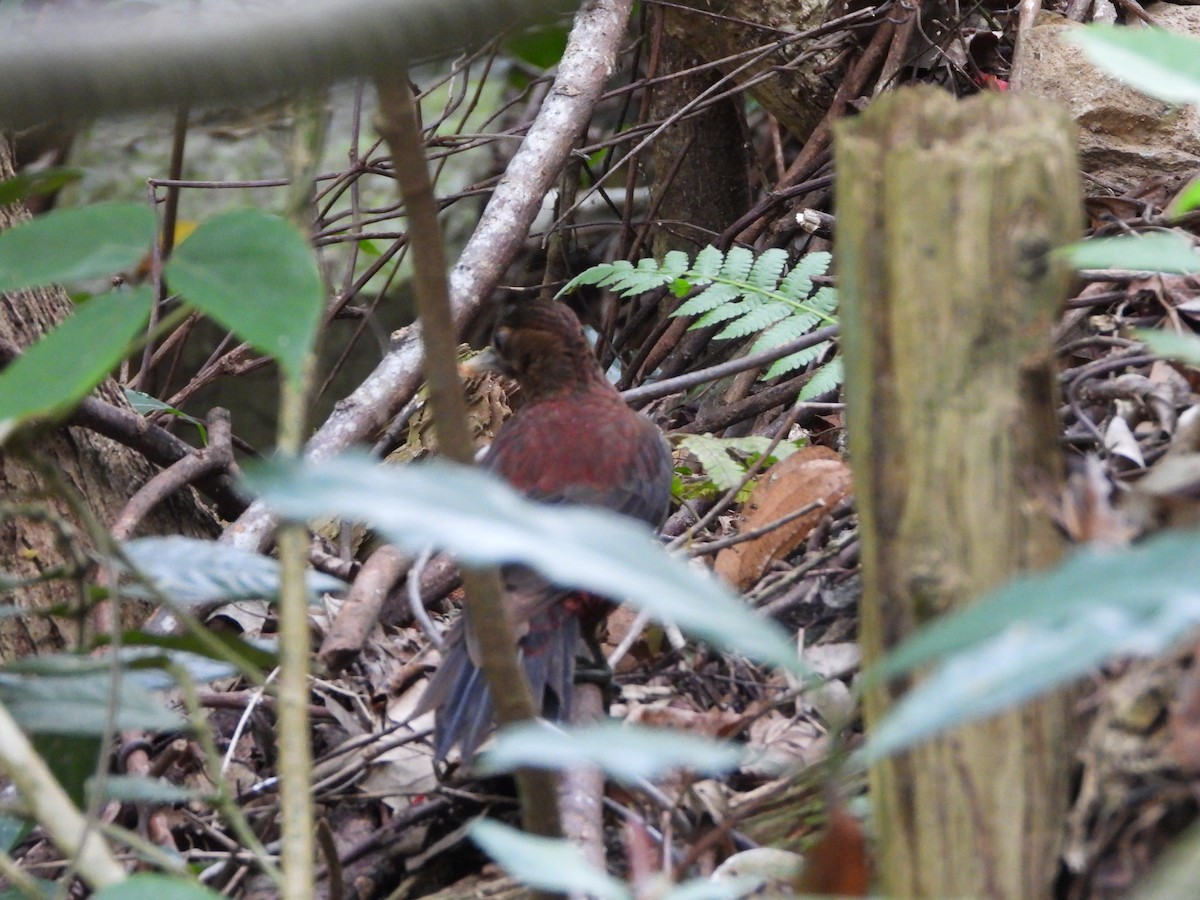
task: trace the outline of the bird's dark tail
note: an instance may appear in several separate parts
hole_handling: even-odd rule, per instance
[[[495,712],[491,693],[483,674],[470,657],[463,630],[459,628],[457,638],[446,651],[442,662],[432,678],[417,712],[436,710],[436,721],[433,740],[436,759],[444,759],[455,745],[460,745],[463,761],[469,761],[495,725]],[[520,659],[537,707],[545,718],[563,722],[569,719],[580,623],[578,616],[559,603],[531,619],[528,632],[519,641]]]

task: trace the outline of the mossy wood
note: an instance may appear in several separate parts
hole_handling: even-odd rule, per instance
[[[1077,238],[1082,221],[1072,124],[1057,107],[1027,96],[984,95],[961,103],[939,90],[921,89],[886,96],[836,133],[837,248],[843,306],[850,444],[861,523],[865,590],[860,633],[867,661],[874,660],[933,618],[961,607],[1023,570],[1045,568],[1059,557],[1062,545],[1049,513],[1061,481],[1051,330],[1068,287],[1069,274],[1048,251]],[[977,725],[963,727],[873,769],[871,783],[880,850],[881,891],[889,897],[1050,897],[1073,757],[1068,699],[1061,694]],[[867,697],[867,727],[881,718],[902,684],[894,684]]]

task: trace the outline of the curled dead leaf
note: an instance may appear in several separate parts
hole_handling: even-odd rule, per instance
[[[821,446],[808,446],[770,467],[753,490],[746,506],[742,532],[746,533],[768,526],[794,512],[816,503],[820,506],[753,539],[726,548],[717,555],[715,571],[740,589],[747,588],[759,579],[772,561],[782,558],[800,545],[831,508],[848,495],[851,489],[851,470],[835,451]]]

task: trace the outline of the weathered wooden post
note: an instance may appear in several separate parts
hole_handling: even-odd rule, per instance
[[[850,447],[861,521],[865,593],[860,630],[865,656],[871,661],[932,618],[962,606],[1023,570],[1047,567],[1062,548],[1046,504],[1062,481],[1050,333],[1067,290],[1069,273],[1047,253],[1077,238],[1082,218],[1072,125],[1063,110],[1026,96],[986,95],[961,102],[938,90],[918,89],[887,96],[837,131],[837,247],[844,322]],[[1073,756],[1067,697],[1058,695],[1004,716],[961,729],[875,767],[871,777],[884,894],[896,897],[1040,898],[1051,895]],[[881,718],[899,687],[894,684],[867,697],[867,727]]]

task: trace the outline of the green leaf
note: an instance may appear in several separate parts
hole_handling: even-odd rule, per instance
[[[1200,337],[1190,334],[1153,330],[1138,329],[1133,332],[1134,338],[1148,346],[1150,350],[1162,357],[1179,361],[1194,366],[1200,366]]]
[[[1130,900],[1174,900],[1191,895],[1200,879],[1200,825],[1193,824],[1167,848],[1155,862],[1151,872],[1140,879],[1132,892],[1127,895]]]
[[[153,296],[148,286],[131,291],[118,291],[95,297],[79,305],[71,316],[23,352],[21,356],[0,373],[0,423],[16,424],[34,417],[57,413],[73,405],[89,392],[125,357],[134,338],[140,333],[148,319]]]
[[[509,39],[507,43],[507,48],[510,55],[525,62],[538,69],[548,69],[558,64],[566,47],[567,37],[567,30],[560,26],[545,25],[532,27],[520,32]]]
[[[324,304],[324,292],[314,255],[305,238],[283,219],[255,210],[241,210],[222,214],[200,225],[176,250],[166,269],[167,280],[188,302],[261,351],[274,357],[288,377],[297,382],[302,377],[303,363],[314,343]]]
[[[679,440],[679,446],[695,456],[712,482],[722,491],[731,490],[741,482],[745,473],[745,468],[730,457],[729,453],[730,445],[721,439],[706,435],[687,435]]]
[[[0,673],[0,699],[24,730],[37,734],[101,735],[105,732],[110,696],[110,679],[107,674],[83,677],[39,677]],[[146,690],[125,677],[121,681],[117,697],[116,724],[120,730],[179,730],[186,726],[185,720],[168,711]]]
[[[1159,29],[1094,25],[1070,30],[1064,37],[1080,46],[1093,64],[1114,77],[1151,96],[1169,103],[1200,103],[1200,41],[1184,35]]]
[[[685,769],[702,776],[715,776],[739,768],[745,757],[744,749],[732,744],[674,731],[624,725],[610,721],[564,731],[540,720],[502,729],[491,749],[486,752],[477,765],[482,774],[509,772],[523,766],[558,770],[587,765],[597,766],[615,779],[632,784],[644,779],[652,780],[677,769]]]
[[[1160,233],[1149,235],[1091,239],[1064,247],[1061,251],[1076,269],[1124,269],[1138,271],[1157,271],[1177,273],[1200,272],[1200,256],[1190,241],[1176,233]]]
[[[204,797],[201,792],[180,787],[160,778],[114,775],[108,775],[104,782],[104,794],[102,799],[106,801],[113,800],[124,802],[170,805],[189,802]]]
[[[181,411],[150,395],[140,391],[124,388],[123,391],[134,411],[143,416],[153,413],[164,412],[192,425],[198,429],[202,443],[207,443],[207,430],[204,422]]]
[[[38,171],[23,171],[11,178],[0,182],[0,205],[14,204],[31,196],[50,194],[73,182],[80,180],[84,174],[82,169],[59,167],[45,169]]]
[[[194,882],[174,877],[149,873],[134,875],[120,882],[104,888],[91,895],[93,900],[169,900],[222,900],[222,896]]]
[[[1164,214],[1169,217],[1178,217],[1194,209],[1200,208],[1200,176],[1192,180],[1172,201]]]
[[[231,662],[208,651],[194,652],[192,647],[201,643],[193,636],[185,637],[141,635],[140,643],[120,648],[117,656],[124,678],[148,690],[165,690],[177,686],[172,668],[184,669],[195,682],[210,682],[236,674],[238,670]],[[20,658],[4,666],[3,672],[15,674],[54,677],[109,677],[113,666],[113,655],[99,656],[65,652]],[[274,655],[248,644],[231,641],[226,635],[217,638],[235,653],[244,645],[252,652],[244,654],[258,662],[265,658],[271,663],[276,663]],[[100,646],[107,646],[107,641],[100,641]],[[275,667],[259,665],[259,669]],[[130,632],[130,636],[142,633]]]
[[[744,900],[751,897],[772,895],[764,892],[765,879],[757,876],[740,876],[716,881],[705,879],[693,879],[673,887],[663,894],[657,900]]]
[[[898,702],[870,736],[862,758],[874,761],[934,735],[938,731],[1001,711],[1079,677],[1112,655],[1149,655],[1162,651],[1200,624],[1200,534],[1192,532],[1164,533],[1128,551],[1083,549],[1050,573],[1022,577],[995,591],[970,608],[930,624],[889,654],[866,676],[869,684],[940,660],[933,672]]]
[[[226,665],[230,655],[235,656],[262,671],[269,671],[279,666],[279,659],[273,643],[262,638],[252,642],[234,633],[211,632],[208,640],[217,642],[229,651],[228,655],[220,654],[192,633],[173,635],[153,634],[137,630],[124,632],[121,638],[124,649],[146,647],[159,649],[167,652],[173,663],[185,665],[194,680],[201,681],[208,680],[197,669],[187,667],[188,657],[207,659]]]
[[[536,570],[553,583],[627,601],[720,647],[799,672],[804,671],[788,637],[777,624],[759,618],[713,577],[665,554],[648,529],[628,518],[595,508],[542,504],[529,501],[489,473],[438,460],[396,468],[383,468],[364,455],[347,454],[321,463],[277,461],[247,469],[246,477],[252,489],[281,515],[299,522],[330,514],[370,524],[398,545],[415,550],[431,545],[455,554],[465,564],[490,565],[519,562]]]
[[[255,598],[273,598],[278,595],[280,582],[279,565],[276,559],[211,541],[176,536],[139,538],[125,542],[123,548],[137,569],[152,582],[158,590],[184,605]],[[345,582],[324,573],[309,571],[306,577],[311,602],[318,602],[323,592],[337,592],[347,589]]]
[[[593,895],[604,900],[631,900],[632,895],[619,881],[592,867],[578,847],[567,841],[529,835],[490,820],[478,819],[469,826],[468,834],[485,852],[517,880],[535,889],[566,894],[572,893]]]
[[[81,809],[86,807],[87,801],[86,784],[96,773],[102,750],[100,735],[85,736],[77,734],[32,733],[30,739],[39,756],[43,759],[74,804]]]
[[[143,204],[99,203],[88,206],[51,211],[0,233],[0,291],[12,291],[20,288],[109,276],[134,266],[148,253],[155,234],[154,213]]]

